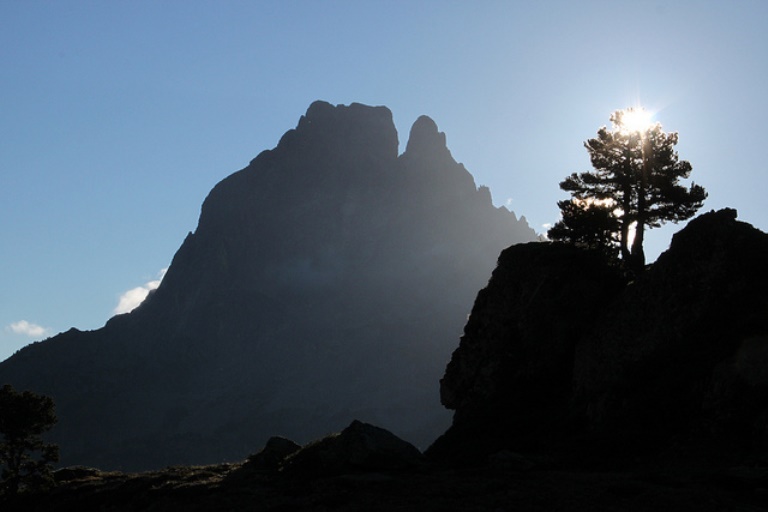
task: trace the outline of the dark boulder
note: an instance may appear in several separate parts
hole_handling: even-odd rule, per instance
[[[574,350],[581,337],[592,329],[592,321],[625,284],[621,272],[606,263],[601,254],[564,244],[530,243],[511,247],[502,252],[487,287],[479,292],[459,345],[455,351],[440,383],[442,404],[456,412],[450,430],[430,448],[430,455],[452,457],[486,455],[505,448],[529,447],[537,438],[547,442],[569,428],[568,404],[570,400]]]
[[[420,451],[411,444],[399,438],[387,430],[355,420],[346,428],[339,433],[328,436],[309,444],[287,458],[282,465],[282,473],[289,476],[319,477],[350,473],[401,470],[416,467],[424,461]]]
[[[736,220],[736,210],[727,209],[702,215],[673,237],[670,247],[649,270],[617,296],[588,337],[580,341],[574,356],[573,411],[581,416],[591,436],[621,446],[625,438],[632,438],[634,448],[644,450],[673,445],[682,449],[707,449],[712,455],[739,456],[752,452],[766,458],[766,415],[768,411],[768,372],[763,370],[768,346],[768,236],[750,225]]]
[[[573,452],[619,456],[675,453],[680,457],[703,453],[726,460],[768,459],[768,313],[768,235],[737,219],[734,209],[701,215],[675,236],[670,247],[649,269],[630,283],[597,255],[559,244],[522,245],[505,250],[487,288],[479,293],[461,341],[440,383],[443,404],[455,410],[453,425],[427,452],[436,457],[483,457],[503,449]]]
[[[288,439],[276,436],[269,439],[262,450],[256,454],[249,457],[243,467],[243,469],[247,469],[259,471],[277,471],[284,460],[290,455],[301,449],[300,445]]]
[[[102,474],[99,469],[82,466],[68,466],[54,471],[53,476],[56,483],[95,478]]]

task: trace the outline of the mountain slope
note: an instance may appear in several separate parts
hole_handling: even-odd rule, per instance
[[[362,105],[336,106],[316,101],[273,150],[264,151],[245,168],[215,185],[202,206],[198,227],[180,246],[160,287],[135,311],[111,319],[103,328],[89,333],[72,330],[26,348],[0,365],[0,381],[53,396],[61,419],[53,433],[65,464],[85,464],[106,468],[145,469],[166,465],[240,459],[273,435],[283,435],[303,442],[339,428],[355,418],[380,425],[423,447],[443,430],[449,419],[439,405],[437,382],[478,289],[484,285],[502,247],[536,238],[524,219],[492,205],[489,190],[476,187],[472,176],[453,159],[433,120],[423,116],[414,123],[405,153],[397,155],[398,138],[389,109]]]

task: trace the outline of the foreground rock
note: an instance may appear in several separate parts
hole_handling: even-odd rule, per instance
[[[28,347],[0,365],[0,381],[53,397],[59,419],[51,439],[60,445],[63,463],[132,470],[233,460],[276,433],[304,444],[357,417],[397,432],[424,447],[449,425],[449,415],[439,404],[437,383],[476,293],[486,282],[501,248],[536,238],[526,221],[503,208],[494,208],[488,188],[478,188],[468,170],[454,160],[434,122],[425,116],[415,121],[405,152],[398,156],[398,138],[389,109],[362,105],[336,106],[316,101],[273,150],[263,151],[247,167],[216,184],[203,204],[197,229],[185,238],[159,288],[136,311],[111,319],[104,328],[89,332],[72,330]]]
[[[292,454],[283,461],[281,470],[284,475],[293,476],[314,477],[363,472],[401,470],[415,467],[423,463],[423,456],[417,448],[384,429],[355,420],[341,432],[321,439],[306,446]]]
[[[267,442],[264,448],[258,453],[250,457],[244,465],[244,469],[248,470],[274,472],[279,470],[280,466],[287,457],[300,450],[301,446],[291,440],[280,437],[272,437]]]
[[[487,288],[478,295],[463,337],[441,381],[442,402],[456,411],[452,427],[428,451],[435,458],[483,458],[502,449],[577,454],[581,461],[594,456],[631,460],[639,456],[671,460],[705,461],[709,464],[768,462],[768,265],[768,235],[738,220],[733,209],[701,215],[675,236],[670,247],[649,270],[628,284],[621,275],[593,254],[562,245],[543,244],[514,246],[503,252]]]
[[[574,351],[579,339],[591,330],[593,320],[625,284],[619,271],[610,268],[598,253],[584,251],[565,244],[552,245],[537,243],[517,246],[504,251],[487,287],[479,292],[459,347],[454,353],[441,382],[441,399],[445,406],[456,411],[451,429],[430,451],[434,455],[447,440],[456,437],[456,441],[448,443],[446,456],[453,458],[472,455],[479,452],[485,455],[506,448],[535,448],[529,444],[537,438],[548,445],[570,429],[569,403],[571,395]],[[509,438],[519,442],[507,446]]]

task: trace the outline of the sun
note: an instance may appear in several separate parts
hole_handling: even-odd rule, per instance
[[[652,121],[653,113],[641,107],[634,107],[618,112],[615,119],[613,119],[619,129],[625,133],[644,132],[646,131],[655,123]]]

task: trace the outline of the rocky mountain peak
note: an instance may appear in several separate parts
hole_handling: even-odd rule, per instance
[[[273,149],[262,151],[248,166],[217,183],[203,203],[197,229],[184,240],[158,289],[136,311],[113,318],[102,330],[61,334],[0,364],[0,381],[53,396],[60,419],[54,435],[69,463],[137,469],[238,458],[271,436],[285,436],[303,442],[331,431],[354,418],[380,425],[423,447],[443,430],[449,418],[438,402],[438,379],[477,290],[485,283],[500,250],[510,244],[536,239],[532,229],[508,212],[493,207],[488,190],[477,191],[471,174],[452,158],[433,121],[425,117],[416,121],[408,151],[398,157],[398,137],[388,108],[315,102]]]
[[[439,131],[436,123],[428,116],[422,114],[414,123],[410,131],[406,152],[427,155],[437,155],[444,154],[447,150],[445,133]]]
[[[301,117],[295,130],[290,130],[282,138],[277,148],[295,151],[296,147],[285,148],[286,144],[290,145],[292,141],[298,140],[306,147],[310,147],[323,145],[328,152],[338,149],[337,143],[344,143],[345,152],[355,153],[355,147],[375,158],[393,159],[397,157],[398,147],[398,139],[391,112],[386,106],[369,106],[356,103],[335,106],[325,101],[315,101],[308,108],[305,115]]]

